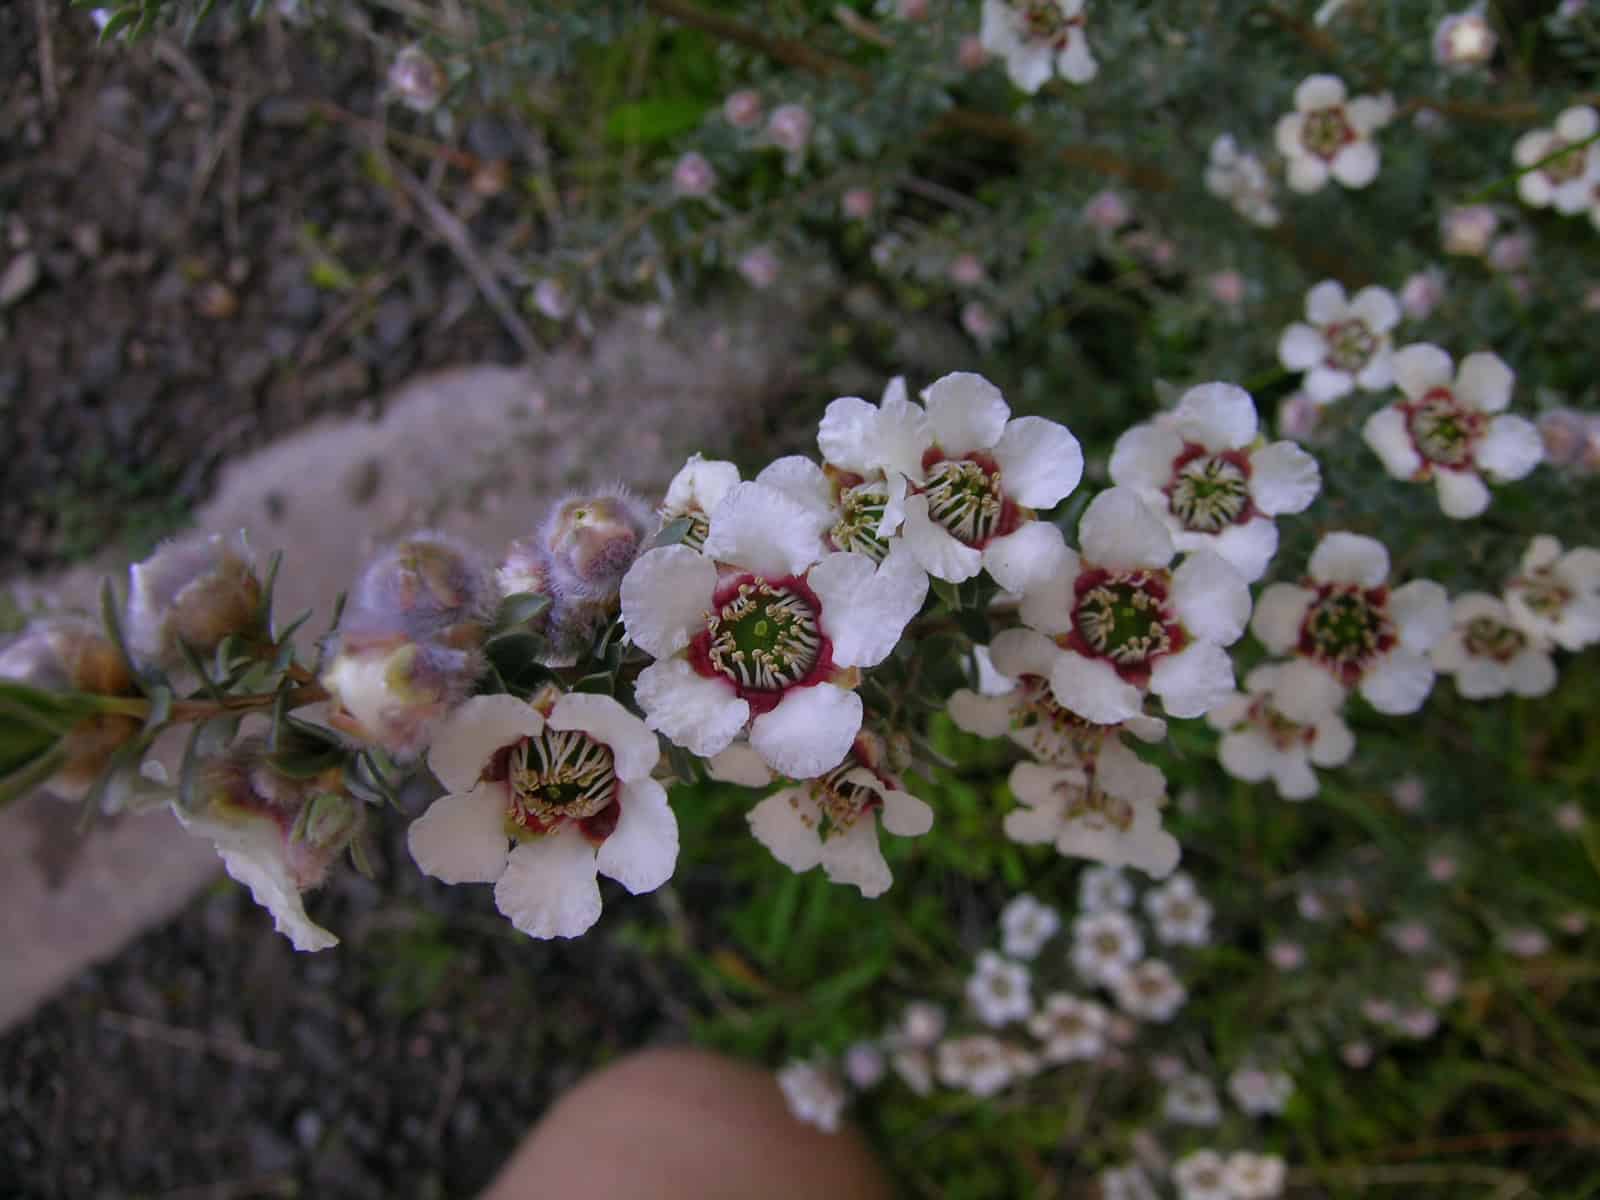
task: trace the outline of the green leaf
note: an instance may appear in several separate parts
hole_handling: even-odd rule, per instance
[[[523,592],[506,596],[501,602],[495,618],[494,627],[500,630],[516,630],[541,614],[550,606],[551,598],[546,594]]]
[[[0,808],[36,789],[52,776],[65,760],[65,750],[57,746],[6,773],[0,773]]]
[[[693,520],[688,516],[676,518],[663,526],[652,539],[647,549],[652,549],[682,543],[693,527]]]
[[[707,110],[706,102],[696,99],[659,98],[620,105],[610,111],[605,126],[606,137],[612,141],[637,144],[651,144],[666,141],[698,126]]]
[[[275,551],[271,556],[261,590],[261,595],[254,625],[257,630],[266,630],[268,637],[275,643],[281,639],[273,633],[271,617],[276,584],[283,556],[281,551]]]
[[[930,578],[930,590],[951,613],[959,613],[962,609],[962,602],[959,590],[957,586],[947,581],[935,578]]]

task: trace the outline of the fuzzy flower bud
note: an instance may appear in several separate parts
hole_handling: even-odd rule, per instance
[[[1487,64],[1493,57],[1497,47],[1498,38],[1479,7],[1446,16],[1437,27],[1433,39],[1434,60],[1441,66],[1454,70],[1465,70]]]
[[[387,642],[358,640],[347,635],[320,680],[332,699],[328,723],[359,742],[378,745],[402,760],[414,759],[430,744],[433,734],[444,717],[467,698],[482,667],[481,653],[475,649],[456,649],[432,643],[393,639]]]
[[[457,649],[477,647],[497,599],[490,565],[476,549],[450,535],[420,531],[386,549],[368,564],[350,592],[343,627],[347,638],[359,641],[393,639],[436,642]]]
[[[0,649],[0,678],[48,691],[72,691],[112,696],[133,694],[133,683],[120,653],[93,623],[81,618],[62,616],[39,621]],[[65,757],[56,772],[41,785],[68,799],[81,797],[94,783],[117,748],[140,731],[140,722],[132,717],[115,714],[95,714],[82,718],[67,733],[57,747]]]
[[[545,595],[550,601],[547,607],[524,624],[525,630],[544,640],[544,651],[535,655],[537,661],[548,667],[566,667],[574,665],[592,644],[603,624],[613,613],[611,604],[562,595],[554,582],[550,553],[542,536],[513,540],[496,575],[503,598],[519,594]]]
[[[448,84],[444,72],[438,63],[417,46],[411,46],[401,51],[389,68],[387,80],[390,91],[403,105],[419,113],[429,113],[437,106]]]
[[[556,505],[546,518],[541,533],[554,593],[563,598],[612,603],[616,601],[622,578],[634,561],[655,521],[650,508],[620,485],[597,493],[572,495]]]
[[[130,567],[129,592],[124,620],[130,652],[139,660],[173,668],[183,662],[180,645],[186,643],[198,654],[210,654],[227,636],[260,634],[262,590],[242,536],[232,543],[218,534],[168,542],[145,560]]]

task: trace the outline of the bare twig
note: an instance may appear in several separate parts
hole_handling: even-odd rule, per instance
[[[458,1046],[451,1046],[447,1054],[445,1076],[439,1091],[438,1098],[424,1135],[425,1145],[437,1147],[441,1140],[445,1125],[453,1109],[464,1079],[464,1054]]]
[[[257,1197],[270,1196],[292,1197],[298,1194],[297,1180],[292,1173],[276,1173],[269,1175],[219,1181],[214,1183],[172,1190],[161,1193],[163,1200],[247,1200]]]
[[[243,93],[235,95],[222,124],[216,133],[204,142],[192,176],[187,200],[185,224],[192,223],[196,217],[212,177],[225,154],[233,155],[233,163],[237,163],[237,152],[245,123],[257,99],[253,93]],[[230,248],[237,239],[237,217],[235,212],[231,222]],[[227,217],[225,204],[225,230],[230,223]]]
[[[297,359],[297,366],[303,370],[315,364],[325,352],[328,342],[369,304],[383,293],[413,265],[417,255],[411,255],[362,281],[307,339]]]
[[[872,78],[869,72],[816,50],[799,41],[770,35],[715,12],[710,12],[683,0],[646,0],[646,7],[660,15],[668,17],[729,42],[747,47],[778,61],[824,76],[839,75],[849,78],[864,86],[870,86]]]
[[[48,0],[34,0],[34,9],[37,31],[40,91],[47,109],[53,112],[59,104],[59,95],[48,8]]]
[[[235,1040],[207,1036],[197,1032],[130,1014],[104,1010],[100,1015],[100,1023],[136,1038],[159,1042],[196,1053],[210,1054],[252,1068],[272,1070],[281,1066],[282,1057],[278,1052],[264,1050]]]
[[[465,225],[448,209],[408,170],[397,162],[390,161],[388,168],[413,200],[427,216],[435,231],[447,244],[470,274],[485,300],[495,311],[506,330],[529,360],[538,357],[541,348],[530,328],[521,318],[495,275],[478,251]]]

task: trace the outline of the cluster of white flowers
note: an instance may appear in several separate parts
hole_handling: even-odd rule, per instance
[[[1085,84],[1099,72],[1085,33],[1087,0],[983,0],[979,40],[984,51],[1003,60],[1010,80],[1023,91],[1034,94],[1055,75],[1073,84]]]
[[[1525,204],[1535,208],[1551,208],[1565,216],[1587,213],[1595,227],[1600,230],[1600,113],[1588,106],[1574,106],[1560,113],[1553,128],[1533,130],[1523,134],[1514,145],[1512,157],[1520,172],[1517,180],[1518,194]]]

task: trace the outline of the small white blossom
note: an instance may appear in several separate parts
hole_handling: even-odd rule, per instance
[[[1210,940],[1210,922],[1213,910],[1209,902],[1199,894],[1191,877],[1181,873],[1173,875],[1164,885],[1147,892],[1142,901],[1147,914],[1154,924],[1158,940],[1167,945],[1205,946]]]
[[[1020,89],[1034,94],[1055,74],[1074,84],[1085,84],[1099,72],[1084,32],[1086,0],[983,0],[980,40],[983,50],[1005,60],[1008,77]]]
[[[1278,970],[1287,972],[1300,969],[1306,963],[1306,954],[1302,945],[1296,942],[1284,940],[1276,940],[1269,945],[1267,951],[1268,960]]]
[[[831,1069],[807,1061],[794,1061],[778,1072],[777,1081],[790,1111],[796,1119],[831,1134],[838,1131],[842,1112],[848,1096],[838,1077]]]
[[[1563,553],[1561,543],[1552,536],[1540,535],[1532,540],[1520,563],[1518,574],[1506,583],[1505,598],[1510,613],[1517,626],[1535,638],[1549,639],[1568,651],[1577,651],[1600,640],[1600,550],[1582,546]]]
[[[1266,168],[1255,154],[1240,150],[1233,136],[1225,133],[1217,137],[1211,145],[1204,180],[1207,191],[1229,204],[1238,214],[1254,224],[1266,228],[1275,227],[1282,218],[1274,200],[1274,186]]]
[[[672,175],[672,184],[675,195],[686,198],[695,198],[710,195],[716,184],[716,173],[703,155],[695,151],[690,151],[681,156],[676,163]]]
[[[1055,1064],[1096,1059],[1105,1051],[1109,1014],[1102,1005],[1065,993],[1053,993],[1045,998],[1039,1010],[1028,1019],[1028,1029],[1042,1044],[1041,1053],[1044,1061]]]
[[[1506,930],[1500,937],[1500,944],[1509,953],[1518,958],[1534,958],[1546,953],[1551,949],[1550,939],[1544,931],[1534,926],[1523,926]]]
[[[1391,332],[1402,316],[1399,304],[1391,291],[1375,286],[1364,288],[1349,300],[1339,282],[1326,279],[1307,292],[1305,307],[1307,321],[1294,323],[1285,329],[1278,346],[1279,361],[1289,370],[1305,372],[1303,387],[1312,400],[1324,404],[1350,394],[1357,386],[1368,392],[1386,390],[1393,381]]]
[[[1277,696],[1285,673],[1280,664],[1261,664],[1246,677],[1244,693],[1235,693],[1207,715],[1207,722],[1223,734],[1218,747],[1218,760],[1229,775],[1247,782],[1272,781],[1281,798],[1302,801],[1316,795],[1319,786],[1313,767],[1334,768],[1347,762],[1355,749],[1355,738],[1335,707],[1332,694],[1322,697],[1329,708],[1314,719],[1294,719],[1284,714]]]
[[[1262,444],[1254,402],[1247,391],[1227,383],[1210,383],[1187,390],[1174,411],[1163,419],[1134,426],[1117,439],[1110,461],[1110,476],[1117,486],[1131,488],[1162,521],[1179,551],[1211,550],[1235,567],[1248,583],[1262,577],[1276,551],[1278,539],[1274,516],[1305,511],[1321,489],[1320,471],[1315,459],[1290,441]]]
[[[1169,965],[1157,959],[1146,959],[1130,969],[1111,985],[1118,1003],[1130,1016],[1145,1020],[1164,1022],[1170,1020],[1188,999],[1186,990]]]
[[[1052,695],[1060,705],[1093,723],[1116,724],[1143,715],[1146,696],[1155,693],[1170,716],[1200,717],[1233,689],[1232,661],[1224,648],[1241,636],[1252,606],[1248,586],[1236,568],[1216,553],[1203,549],[1190,552],[1175,569],[1170,566],[1177,549],[1164,521],[1131,488],[1113,487],[1094,497],[1079,523],[1081,554],[1062,547],[1054,570],[1024,592],[1020,612],[1024,624],[1055,640],[1058,652],[1049,673]]]
[[[1263,1155],[1241,1151],[1230,1154],[1226,1162],[1224,1175],[1232,1200],[1271,1200],[1281,1194],[1286,1178],[1286,1167],[1284,1161],[1276,1155]]]
[[[1061,922],[1056,910],[1041,903],[1031,895],[1021,893],[1001,910],[1000,919],[1003,952],[1012,958],[1029,959],[1035,958],[1043,946],[1060,928]]]
[[[748,89],[733,92],[723,101],[723,118],[736,128],[749,129],[760,123],[762,102],[759,92]]]
[[[1056,766],[1020,762],[1012,770],[1008,783],[1021,806],[1005,815],[1002,828],[1010,839],[1023,845],[1052,844],[1061,855],[1092,859],[1113,866],[1133,866],[1159,879],[1173,871],[1181,852],[1175,839],[1162,828],[1160,809],[1166,787],[1159,771],[1140,760],[1113,738],[1087,766]]]
[[[1177,1161],[1173,1170],[1173,1181],[1178,1189],[1179,1200],[1232,1200],[1232,1194],[1226,1178],[1226,1167],[1223,1157],[1213,1150],[1203,1149],[1186,1155]]]
[[[1444,273],[1437,268],[1430,268],[1408,276],[1403,285],[1399,297],[1400,304],[1405,316],[1414,321],[1421,321],[1430,316],[1446,296],[1447,285]]]
[[[1030,971],[1023,964],[1009,961],[993,951],[983,951],[977,956],[975,973],[966,982],[966,995],[980,1021],[993,1028],[1026,1018],[1034,1009],[1030,989]]]
[[[1600,130],[1600,113],[1588,106],[1573,106],[1560,113],[1553,128],[1529,131],[1518,138],[1513,148],[1513,160],[1522,171],[1517,180],[1519,197],[1529,206],[1539,208],[1551,207],[1563,215],[1576,215],[1592,208],[1596,183],[1600,180],[1600,142],[1591,141]]]
[[[1159,1195],[1142,1168],[1137,1165],[1130,1164],[1124,1166],[1104,1169],[1096,1178],[1101,1200],[1159,1200]]]
[[[949,1039],[939,1044],[937,1052],[937,1077],[946,1087],[961,1088],[979,1097],[993,1096],[1016,1079],[1018,1063],[1008,1046],[992,1035],[978,1034]]]
[[[1501,218],[1493,207],[1481,204],[1450,207],[1440,217],[1440,234],[1441,246],[1445,254],[1466,257],[1484,257]]]
[[[1437,346],[1421,343],[1405,347],[1394,354],[1394,374],[1404,399],[1373,414],[1363,426],[1363,437],[1393,478],[1417,482],[1434,481],[1443,514],[1457,520],[1475,518],[1487,508],[1491,495],[1483,477],[1497,483],[1525,478],[1543,458],[1543,443],[1534,424],[1524,418],[1502,412],[1510,403],[1515,376],[1503,361],[1489,352],[1470,353],[1455,370],[1450,356]]]
[[[1074,967],[1087,981],[1112,987],[1143,955],[1143,941],[1138,928],[1128,914],[1119,910],[1110,910],[1104,912],[1080,915],[1072,925],[1073,947],[1070,957]]]
[[[1527,697],[1546,696],[1554,687],[1558,676],[1547,643],[1518,629],[1504,600],[1482,593],[1466,593],[1452,602],[1452,626],[1429,653],[1435,668],[1442,674],[1453,675],[1458,693],[1465,699],[1491,699],[1511,693]]]
[[[762,245],[750,249],[739,258],[737,265],[737,270],[747,283],[759,290],[764,290],[776,282],[781,272],[781,263],[774,251],[768,246]]]
[[[1204,1127],[1218,1125],[1222,1114],[1221,1105],[1216,1089],[1210,1080],[1200,1074],[1186,1073],[1173,1080],[1167,1087],[1163,1101],[1163,1115],[1167,1120],[1180,1124]]]
[[[776,146],[793,157],[803,154],[811,138],[814,123],[810,112],[803,106],[792,102],[780,106],[773,111],[767,122],[767,138]]]
[[[1373,1049],[1369,1043],[1358,1040],[1343,1044],[1340,1049],[1340,1056],[1342,1060],[1348,1067],[1358,1070],[1363,1069],[1371,1064],[1374,1054]]]
[[[1389,97],[1362,96],[1350,99],[1342,79],[1331,75],[1311,75],[1301,82],[1294,95],[1295,111],[1281,117],[1275,128],[1275,144],[1288,161],[1288,185],[1300,194],[1321,190],[1330,177],[1347,188],[1364,188],[1376,178],[1381,158],[1371,136],[1391,120],[1395,106]]]
[[[884,1078],[886,1067],[883,1052],[875,1044],[865,1041],[859,1041],[847,1047],[843,1060],[844,1075],[855,1088],[865,1090],[874,1087]]]
[[[447,790],[408,830],[408,846],[421,870],[448,883],[494,883],[496,905],[518,930],[537,938],[578,937],[598,920],[602,907],[596,872],[617,880],[635,895],[657,889],[672,875],[678,851],[678,827],[662,785],[650,777],[659,759],[658,741],[639,719],[608,696],[570,692],[540,706],[503,694],[474,696],[449,716],[429,750],[429,766]]]
[[[1132,884],[1119,868],[1101,865],[1088,868],[1080,877],[1078,894],[1080,910],[1089,913],[1130,908],[1134,896]]]
[[[1229,1076],[1227,1087],[1234,1100],[1245,1113],[1254,1116],[1282,1113],[1294,1089],[1293,1079],[1284,1071],[1269,1071],[1253,1066],[1241,1066]]]
[[[1311,556],[1305,584],[1274,583],[1259,598],[1250,628],[1271,653],[1297,655],[1284,667],[1275,689],[1275,702],[1284,715],[1301,722],[1318,720],[1354,686],[1377,711],[1399,716],[1418,711],[1433,686],[1434,670],[1426,655],[1449,626],[1449,600],[1442,586],[1432,581],[1416,580],[1391,590],[1388,585],[1389,554],[1381,542],[1361,535],[1337,532],[1324,536]]]
[[[1103,235],[1113,234],[1133,220],[1133,212],[1126,199],[1114,189],[1107,188],[1095,193],[1085,205],[1083,212],[1083,221]]]

